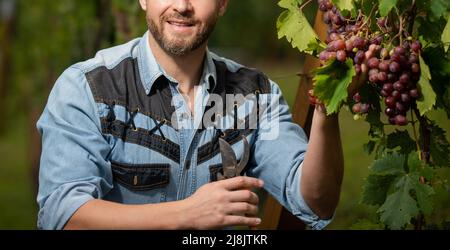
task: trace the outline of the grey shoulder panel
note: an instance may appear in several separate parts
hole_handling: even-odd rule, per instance
[[[216,88],[219,88],[215,92],[217,93],[224,92],[227,94],[235,93],[233,94],[243,94],[244,96],[249,94],[253,94],[257,91],[260,93],[270,93],[270,82],[268,78],[261,72],[255,69],[251,69],[243,67],[235,72],[229,71],[225,63],[221,61],[214,60],[216,68],[217,76],[217,84]]]
[[[164,76],[157,79],[149,95],[147,95],[140,78],[139,69],[137,59],[129,57],[120,62],[118,65],[111,69],[104,66],[99,67],[87,73],[86,76],[94,96],[96,102],[100,103],[104,103],[108,105],[120,105],[124,107],[129,111],[134,111],[138,110],[138,112],[151,117],[159,121],[170,122],[174,109],[171,104],[172,95],[168,85],[168,81]]]

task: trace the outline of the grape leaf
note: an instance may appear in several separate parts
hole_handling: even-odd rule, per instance
[[[447,91],[450,86],[450,51],[445,52],[443,46],[440,46],[431,44],[431,45],[425,48],[422,54],[422,57],[429,67],[432,78],[430,82],[435,93],[439,93],[437,96],[436,104],[436,108],[444,109],[447,113],[447,115],[450,119],[450,99]]]
[[[369,141],[369,142],[363,145],[364,152],[368,154],[368,155],[372,154],[373,150],[374,151],[376,144],[376,142],[372,140]]]
[[[281,7],[286,9],[293,10],[297,9],[299,6],[303,1],[304,0],[280,0],[278,4]]]
[[[284,8],[288,9],[282,12],[277,21],[278,37],[280,39],[284,37],[291,43],[292,47],[297,48],[302,52],[312,54],[314,49],[318,48],[318,44],[319,39],[317,35],[302,12],[298,10],[298,8],[293,6],[298,5],[299,1],[297,0],[284,0],[279,3],[279,5]]]
[[[397,3],[398,0],[379,0],[379,10],[380,14],[382,17],[387,16],[392,9]]]
[[[381,205],[385,202],[387,193],[393,181],[395,180],[396,176],[390,175],[383,176],[377,175],[369,175],[366,180],[363,186],[363,190],[362,194],[361,203],[372,205]]]
[[[418,172],[421,170],[422,164],[422,163],[419,157],[419,154],[416,150],[415,152],[411,152],[408,156],[408,160],[407,163],[409,171],[410,172]]]
[[[438,166],[443,167],[450,167],[450,145],[446,137],[445,132],[443,129],[438,126],[434,124],[431,126],[430,145],[430,152],[432,160],[433,163]]]
[[[366,121],[370,124],[369,135],[373,138],[379,138],[383,136],[384,134],[384,125],[381,121],[380,116],[380,111],[378,110],[370,110],[366,117]]]
[[[441,38],[441,40],[444,44],[445,52],[447,52],[450,45],[450,13],[447,18],[447,23],[443,31]]]
[[[332,1],[336,6],[339,10],[346,10],[350,11],[354,8],[353,1],[354,0],[332,0]]]
[[[450,120],[450,86],[448,86],[444,92],[444,95],[442,96],[444,105],[445,107],[445,109],[447,113],[447,116]]]
[[[419,110],[421,115],[425,115],[424,114],[432,109],[436,102],[436,94],[433,89],[430,83],[431,78],[431,74],[428,66],[425,62],[421,56],[419,56],[421,72],[421,76],[418,85],[422,94],[421,98],[417,100],[417,106]]]
[[[430,43],[432,41],[440,41],[441,39],[442,33],[444,29],[446,24],[446,20],[442,18],[438,20],[434,21],[430,20],[430,16],[422,17],[418,16],[415,20],[415,25],[418,25],[418,34],[421,34],[420,35],[419,39],[421,37],[426,40],[425,44],[423,40],[422,42],[421,40],[423,47],[426,47],[426,43]]]
[[[422,184],[419,180],[420,175],[418,174],[413,174],[408,178],[412,179],[409,181],[412,183],[412,187],[414,191],[417,201],[417,203],[421,211],[426,215],[430,215],[433,210],[433,206],[432,195],[435,193],[433,188],[427,184]]]
[[[443,17],[447,14],[447,10],[449,6],[449,4],[448,0],[433,0],[429,1],[429,9],[431,14],[432,20],[437,20]]]
[[[342,63],[336,60],[329,62],[325,65],[315,70],[314,85],[314,95],[321,101],[325,104],[327,111],[328,115],[338,112],[343,102],[347,100],[348,94],[347,88],[351,83],[353,78],[356,74],[353,64],[352,59],[347,59],[346,63]]]
[[[386,137],[381,137],[377,146],[376,145],[375,154],[375,159],[380,159],[385,156],[386,156]]]
[[[380,0],[366,0],[362,1],[355,1],[355,2],[357,5],[356,9],[362,10],[362,11],[367,17],[370,13],[370,12],[375,5],[379,3],[377,2]]]
[[[370,167],[371,171],[375,174],[380,175],[396,175],[403,174],[405,173],[404,168],[405,159],[404,155],[400,155],[396,153],[391,154],[385,156],[385,157],[378,160],[373,163]]]
[[[415,175],[424,177],[425,179],[429,181],[430,180],[434,177],[435,173],[434,169],[427,164],[426,164],[422,161],[421,160],[419,156],[419,152],[415,151],[409,154],[408,157],[407,166],[408,164],[409,173],[415,174]]]
[[[410,135],[409,135],[408,131],[402,131],[396,130],[396,132],[389,134],[387,138],[387,148],[391,149],[395,149],[396,147],[400,147],[400,153],[405,155],[410,153],[411,151],[415,150],[415,141],[411,139]]]
[[[380,213],[380,220],[385,224],[391,229],[397,230],[403,228],[406,224],[410,223],[411,219],[419,214],[419,210],[417,206],[417,202],[410,196],[410,191],[413,187],[410,178],[406,175],[401,177],[396,181],[395,186],[397,189],[396,191],[388,196],[385,203],[379,208],[378,213]]]

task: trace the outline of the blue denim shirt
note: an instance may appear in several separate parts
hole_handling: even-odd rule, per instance
[[[94,58],[71,66],[60,76],[52,90],[44,111],[36,125],[42,137],[42,152],[40,166],[38,202],[39,206],[38,229],[62,229],[77,209],[85,203],[93,199],[100,199],[127,204],[159,203],[185,199],[191,195],[201,186],[216,180],[216,174],[221,171],[221,157],[217,144],[218,136],[223,137],[231,144],[238,159],[242,157],[243,145],[242,136],[246,137],[251,146],[251,156],[245,174],[265,180],[265,189],[290,211],[313,229],[322,229],[331,221],[318,218],[303,200],[300,189],[301,169],[307,145],[307,139],[301,127],[292,122],[291,114],[278,86],[258,72],[216,55],[208,51],[205,59],[203,73],[196,91],[194,115],[190,113],[187,103],[180,93],[177,82],[163,71],[155,59],[148,45],[148,31],[144,36],[123,45],[100,51]],[[211,93],[257,93],[257,98],[244,99],[236,108],[224,113],[233,115],[215,116],[215,126],[198,126],[207,112],[208,100]],[[259,110],[256,128],[251,129],[232,127],[245,121],[251,110],[260,105],[267,108]],[[259,89],[248,86],[264,86]]]

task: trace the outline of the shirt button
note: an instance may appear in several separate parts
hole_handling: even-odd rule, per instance
[[[185,168],[188,170],[190,168],[191,162],[190,160],[186,160],[185,164]]]
[[[186,113],[182,113],[181,117],[182,117],[183,120],[185,120],[189,118],[188,114]]]

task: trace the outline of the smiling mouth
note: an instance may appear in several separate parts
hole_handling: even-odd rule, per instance
[[[180,27],[190,27],[194,26],[194,23],[190,22],[180,21],[174,20],[170,20],[166,22],[170,24],[171,25],[172,25]]]

